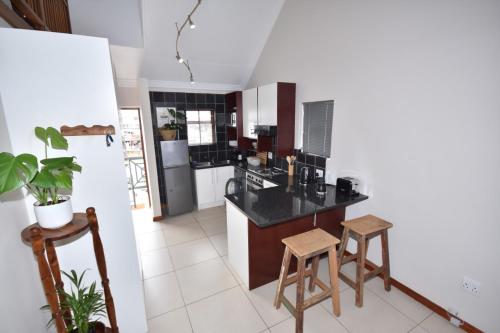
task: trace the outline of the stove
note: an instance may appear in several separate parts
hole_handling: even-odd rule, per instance
[[[269,177],[284,174],[287,172],[276,168],[251,168],[249,167],[246,174],[247,186],[253,189],[263,189],[263,183],[264,177]]]

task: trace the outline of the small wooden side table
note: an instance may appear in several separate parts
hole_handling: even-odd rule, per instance
[[[72,241],[79,235],[90,229],[93,240],[93,245],[98,268],[101,277],[104,293],[107,312],[111,328],[102,328],[102,324],[98,326],[98,332],[104,332],[119,333],[118,329],[113,299],[110,289],[103,247],[99,234],[99,229],[94,207],[89,207],[85,213],[75,213],[72,221],[58,229],[45,229],[40,227],[38,223],[33,224],[25,228],[21,233],[21,237],[24,242],[30,244],[37,261],[41,280],[47,300],[51,309],[52,316],[58,333],[67,333],[66,328],[71,319],[71,314],[68,309],[66,313],[63,314],[59,306],[63,296],[57,293],[57,289],[64,287],[61,277],[59,264],[54,244],[55,241],[65,240]]]

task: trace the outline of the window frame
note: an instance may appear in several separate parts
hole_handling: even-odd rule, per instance
[[[217,143],[216,131],[216,127],[215,110],[204,108],[195,109],[191,108],[185,110],[186,120],[185,124],[186,126],[186,131],[188,146],[195,146],[212,145]],[[201,142],[201,134],[200,125],[202,124],[210,124],[212,129],[212,142]],[[189,143],[189,124],[198,124],[199,128],[198,132],[200,137],[200,143]],[[199,111],[210,111],[210,121],[200,121]],[[188,121],[188,112],[198,112],[198,121]]]

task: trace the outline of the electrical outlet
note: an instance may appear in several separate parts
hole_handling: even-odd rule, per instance
[[[465,290],[475,295],[479,295],[480,291],[480,287],[481,283],[470,278],[466,276],[463,277],[462,288]]]
[[[320,169],[317,169],[316,172],[318,177],[323,177],[324,175],[324,171]]]
[[[272,160],[273,158],[273,153],[272,152],[268,152],[268,159]]]

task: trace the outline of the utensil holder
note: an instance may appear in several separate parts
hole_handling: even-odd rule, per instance
[[[290,165],[292,164],[288,165],[288,174],[289,176],[293,176],[294,174],[294,165]]]

